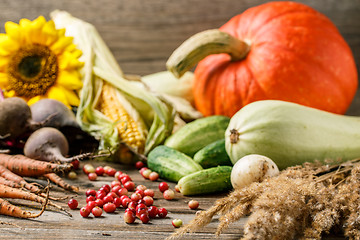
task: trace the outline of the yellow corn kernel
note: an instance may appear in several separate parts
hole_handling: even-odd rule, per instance
[[[119,134],[120,141],[130,147],[135,151],[139,153],[143,153],[144,151],[146,138],[143,130],[139,122],[135,121],[134,119],[125,108],[124,105],[125,98],[120,101],[118,90],[108,83],[104,82],[103,88],[99,100],[99,105],[98,105],[100,112],[101,112],[112,121],[115,123]]]

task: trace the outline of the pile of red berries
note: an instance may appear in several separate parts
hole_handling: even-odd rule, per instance
[[[137,218],[143,223],[147,223],[152,219],[157,218],[165,218],[167,215],[167,209],[160,207],[156,207],[154,204],[154,189],[149,189],[144,185],[135,185],[130,176],[109,166],[104,167],[100,166],[95,168],[90,164],[85,164],[82,169],[89,179],[93,181],[97,179],[97,176],[111,176],[115,178],[111,183],[102,185],[98,190],[92,189],[88,189],[86,192],[86,205],[80,208],[80,216],[87,218],[91,214],[95,217],[101,217],[104,211],[107,213],[112,213],[121,208],[125,209],[124,216],[124,222],[129,224],[134,223]],[[146,167],[144,163],[138,161],[135,166],[143,177],[152,181],[157,181],[159,178],[159,174]],[[165,200],[172,200],[175,195],[174,191],[170,189],[168,184],[165,182],[160,182],[158,187]],[[74,209],[78,208],[78,203],[76,199],[70,199],[68,203],[69,208]],[[197,209],[199,205],[198,201],[191,200],[188,205],[192,209]],[[172,221],[173,227],[178,227],[182,225],[181,220],[176,219]],[[175,190],[178,191],[178,190],[175,186]]]
[[[97,190],[93,189],[89,189],[85,192],[86,196],[86,206],[80,207],[80,213],[82,217],[89,217],[91,213],[95,217],[100,217],[104,211],[107,213],[113,213],[119,208],[125,208],[124,219],[125,223],[134,223],[137,217],[144,223],[148,223],[151,219],[156,217],[163,218],[167,217],[167,210],[164,208],[154,206],[154,189],[149,189],[144,185],[135,185],[130,176],[120,171],[116,171],[114,168],[108,167],[99,167],[95,168],[89,164],[88,165],[84,165],[83,170],[88,176],[91,181],[90,174],[93,173],[100,176],[105,174],[116,178],[109,184],[104,184]],[[68,203],[69,208],[74,209],[78,208],[78,203],[76,199],[70,199]],[[168,189],[167,182],[159,183],[159,189],[161,190],[165,188]]]

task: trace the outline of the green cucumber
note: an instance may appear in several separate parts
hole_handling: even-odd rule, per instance
[[[152,150],[148,155],[147,160],[147,164],[150,169],[158,173],[161,178],[174,182],[178,182],[181,178],[192,173],[202,170],[203,168],[190,157],[176,150],[169,147],[163,145],[159,145]]]
[[[173,148],[190,156],[193,157],[195,153],[207,145],[219,139],[223,139],[225,135],[225,131],[230,121],[229,117],[218,115],[200,118],[188,123],[166,139],[164,145]]]
[[[218,166],[216,167],[210,168],[195,172],[184,177],[179,180],[177,184],[181,193],[184,195],[198,195],[203,194],[216,193],[228,191],[232,189],[231,179],[230,179],[232,168],[231,166]]]
[[[224,166],[232,166],[232,163],[226,151],[225,146],[225,138],[224,138],[211,143],[198,151],[194,156],[193,158],[195,162],[199,163],[203,168],[209,168],[219,166],[217,165]]]

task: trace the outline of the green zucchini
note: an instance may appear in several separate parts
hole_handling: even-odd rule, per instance
[[[147,160],[147,166],[152,170],[158,173],[161,178],[174,182],[178,182],[181,178],[189,174],[202,170],[203,168],[190,157],[176,150],[169,147],[163,145],[159,145],[152,150],[148,155]]]
[[[199,163],[203,168],[208,168],[215,167],[219,165],[224,166],[232,166],[232,163],[226,151],[225,146],[225,138],[224,138],[211,143],[203,148],[196,152],[193,158],[195,162]]]
[[[224,138],[225,132],[231,118],[225,116],[217,115],[212,116],[200,118],[188,123],[166,139],[164,145],[173,148],[190,156],[193,157],[195,153],[207,145],[217,140]]]
[[[215,193],[223,192],[228,191],[232,189],[231,179],[230,179],[232,168],[231,166],[218,166],[216,167],[210,168],[195,172],[184,177],[179,180],[177,184],[181,193],[184,195],[195,195]]]
[[[360,117],[349,116],[336,114],[304,106],[299,104],[276,100],[264,100],[251,103],[247,105],[240,110],[232,117],[225,136],[226,146],[227,153],[234,165],[241,157],[250,154],[258,154],[266,156],[273,160],[281,170],[290,166],[298,165],[316,160],[322,161],[327,160],[339,160],[344,161],[360,157]]]

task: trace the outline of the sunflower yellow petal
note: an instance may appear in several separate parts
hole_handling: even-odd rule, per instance
[[[31,27],[34,29],[41,29],[44,25],[46,22],[46,20],[44,16],[39,16],[39,17],[35,19],[35,20],[31,22]]]
[[[28,100],[27,102],[29,106],[30,106],[35,103],[37,102],[41,99],[46,98],[42,96],[37,95],[39,96],[37,96],[33,97]]]
[[[14,97],[16,95],[14,90],[10,90],[8,91],[4,91],[3,93],[5,97],[9,98],[10,97]]]
[[[7,22],[6,22],[4,26],[5,28],[6,34],[12,39],[19,42],[21,41],[21,27],[17,24],[13,22],[9,21]]]
[[[83,67],[83,62],[81,62],[77,59],[79,58],[73,55],[75,54],[65,51],[58,57],[59,67],[60,69],[67,70],[71,70],[78,69],[82,67]]]
[[[63,91],[67,92],[66,93],[67,100],[69,104],[69,105],[74,106],[79,106],[80,102],[79,96],[78,95],[75,91],[64,89]]]
[[[11,40],[6,34],[0,34],[0,55],[3,56],[7,56],[11,53],[18,50],[19,48],[19,44],[15,41]]]
[[[46,94],[46,97],[57,100],[63,103],[67,106],[71,106],[70,105],[68,101],[65,93],[62,88],[58,87],[55,84],[54,86],[50,88]]]
[[[6,70],[9,60],[8,62],[8,58],[1,56],[0,57],[0,72],[4,72]]]
[[[5,89],[8,85],[8,81],[7,74],[4,72],[0,72],[0,89]]]
[[[54,22],[50,20],[51,21],[46,22],[42,29],[43,33],[46,37],[46,39],[44,43],[43,44],[47,46],[49,46],[56,42],[57,38],[58,40],[58,35],[56,30]]]
[[[60,71],[59,74],[57,81],[57,84],[64,87],[68,89],[74,90],[78,90],[82,88],[82,82],[81,82],[79,73],[76,71]]]
[[[50,49],[57,55],[61,54],[66,48],[66,47],[72,43],[73,39],[69,37],[60,37],[54,44],[50,46]]]
[[[31,22],[29,19],[24,18],[19,21],[19,25],[23,28],[28,28],[30,26]]]

